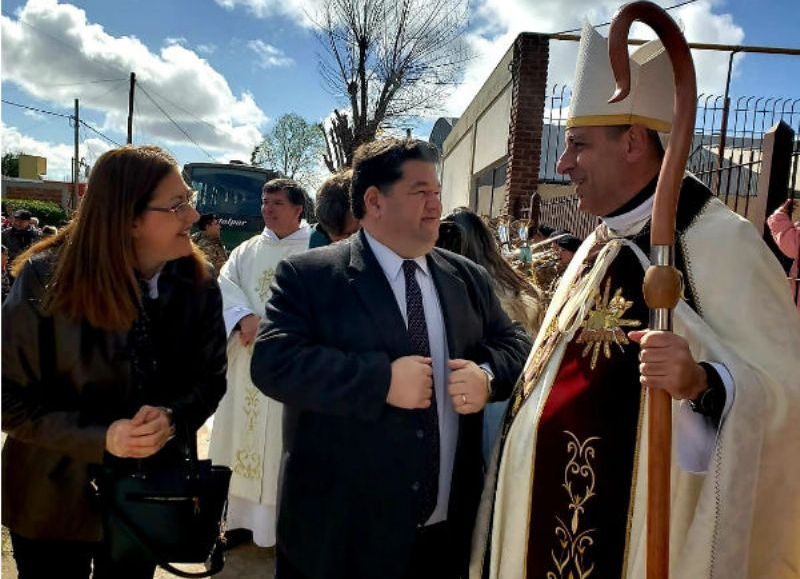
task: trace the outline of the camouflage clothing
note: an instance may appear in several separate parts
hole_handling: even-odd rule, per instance
[[[229,253],[219,238],[215,239],[208,236],[203,230],[192,235],[192,239],[197,246],[202,250],[206,257],[212,264],[218,273],[228,258]]]

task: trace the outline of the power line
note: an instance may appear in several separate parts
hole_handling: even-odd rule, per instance
[[[671,6],[663,9],[667,11],[675,9],[699,1],[697,0],[685,0],[685,1]],[[568,30],[556,33],[556,35],[561,34],[567,34],[575,32],[580,32],[583,28],[576,28],[574,29]],[[610,25],[612,21],[610,21],[594,26],[594,28],[598,28]]]
[[[70,119],[74,116],[61,113],[46,110],[17,103],[5,99],[1,99],[3,103],[25,109],[33,111],[44,114],[66,118]]]
[[[196,120],[206,125],[212,129],[216,131],[217,127],[210,123],[198,117],[192,113],[169,99],[154,89],[148,84],[150,86],[149,90],[155,94],[160,98],[179,110],[185,113]],[[137,81],[137,83],[140,87],[142,85],[142,81]]]
[[[170,116],[155,100],[143,87],[140,87],[142,91],[166,118],[185,136],[214,163],[219,162],[198,143]]]
[[[115,141],[101,132],[82,120],[80,120],[80,124],[95,133],[109,142],[121,148],[123,145]]]
[[[69,119],[70,120],[74,120],[74,116],[29,106],[2,99],[3,103],[25,109],[34,111],[40,113]],[[118,143],[95,128],[81,119],[79,123],[108,141],[118,146],[123,146]]]
[[[119,78],[115,79],[103,79],[87,81],[69,83],[65,83],[45,84],[39,85],[46,88],[63,87],[78,86],[82,85],[95,84],[128,81],[128,78]]]

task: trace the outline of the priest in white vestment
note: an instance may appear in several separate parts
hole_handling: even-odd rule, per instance
[[[227,391],[214,417],[209,453],[213,462],[229,466],[233,470],[230,484],[227,529],[251,529],[255,545],[263,547],[274,546],[275,539],[277,489],[282,443],[282,405],[262,394],[251,382],[250,365],[254,339],[268,299],[273,276],[278,263],[285,258],[308,249],[311,230],[303,218],[308,196],[299,184],[289,179],[275,179],[265,184],[262,194],[262,214],[265,224],[264,231],[239,245],[222,268],[218,279],[223,297],[223,312],[229,337],[227,353],[228,357]]]
[[[729,210],[692,176],[683,179],[676,220],[675,264],[684,277],[684,295],[674,312],[674,334],[645,331],[649,317],[642,290],[643,273],[649,265],[649,231],[654,189],[664,153],[657,134],[671,131],[673,88],[670,61],[658,42],[645,45],[631,55],[631,93],[619,103],[607,103],[614,90],[606,40],[587,25],[583,30],[575,84],[566,133],[566,148],[557,167],[574,182],[581,209],[601,218],[601,225],[581,246],[559,284],[512,399],[487,478],[475,533],[470,575],[474,579],[645,579],[647,464],[647,395],[650,388],[664,388],[673,398],[674,433],[671,502],[670,579],[791,579],[800,573],[800,319],[787,294],[782,269],[752,224]]]

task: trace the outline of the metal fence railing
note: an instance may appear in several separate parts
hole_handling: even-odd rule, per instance
[[[763,155],[763,134],[780,121],[784,121],[800,136],[800,98],[754,97],[742,97],[726,100],[723,96],[701,94],[698,99],[694,141],[686,167],[705,183],[713,193],[739,214],[749,218],[750,204],[756,196]],[[557,162],[565,147],[565,125],[572,92],[567,85],[554,85],[546,96],[542,135],[542,150],[539,175],[539,184],[561,185],[570,182],[567,176],[557,174]],[[577,210],[573,211],[566,208],[569,203],[577,206],[577,198],[568,194],[561,200],[542,201],[541,223],[553,227],[566,228],[576,234],[587,226]],[[799,194],[800,180],[796,167],[798,162],[796,154],[793,160],[795,167],[789,189],[791,197]],[[559,220],[557,224],[547,219]]]
[[[598,218],[578,209],[578,197],[574,194],[542,201],[540,205],[540,213],[539,222],[555,229],[568,231],[583,240],[594,230],[598,223]]]

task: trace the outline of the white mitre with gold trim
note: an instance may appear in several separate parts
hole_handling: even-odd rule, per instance
[[[668,54],[659,40],[648,42],[637,49],[630,57],[631,86],[629,95],[620,102],[611,104],[607,102],[616,90],[608,52],[608,40],[586,23],[582,31],[572,97],[566,127],[589,126],[610,126],[639,124],[662,133],[669,133],[672,127],[674,92],[674,82],[672,66]]]

